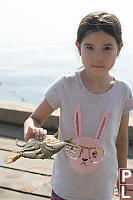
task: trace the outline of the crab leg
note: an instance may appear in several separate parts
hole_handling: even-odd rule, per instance
[[[20,156],[23,157],[33,159],[37,159],[37,155],[41,153],[41,149],[33,151],[27,152],[29,151],[25,152],[26,151],[20,152]]]
[[[52,159],[51,156],[53,156],[49,153],[44,153],[37,155],[37,157],[35,158],[40,159]]]
[[[17,139],[16,140],[16,146],[20,147],[24,147],[26,144],[21,145],[21,143],[20,145]]]
[[[35,138],[34,140],[33,137],[29,143],[22,144],[24,145],[19,144],[18,140],[16,138],[16,146],[20,147],[29,148],[36,145]]]
[[[25,152],[23,151],[22,153],[22,151],[18,154],[20,155],[18,155],[13,158],[8,158],[12,160],[7,162],[4,164],[9,164],[14,162],[21,157],[23,157],[33,159],[37,159],[37,155],[41,153],[41,150],[40,149],[35,151],[29,152]]]
[[[18,150],[14,152],[11,153],[18,153],[28,151],[32,151],[40,149],[39,148],[39,146],[32,146],[34,147],[30,147],[26,149],[25,148],[20,150]]]
[[[21,157],[21,155],[17,155],[17,156],[13,158],[8,158],[12,160],[7,162],[4,164],[9,164],[14,162]]]

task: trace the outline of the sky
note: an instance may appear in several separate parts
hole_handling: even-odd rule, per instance
[[[7,53],[19,51],[24,52],[25,48],[29,51],[36,54],[40,49],[45,49],[47,46],[47,55],[53,54],[54,57],[54,51],[56,48],[60,48],[64,47],[74,49],[75,47],[74,43],[75,43],[78,24],[84,16],[91,12],[101,10],[110,12],[115,14],[120,20],[122,25],[124,46],[123,51],[127,53],[132,53],[133,44],[132,29],[132,21],[133,17],[132,6],[132,0],[109,0],[111,1],[103,0],[92,0],[94,1],[86,0],[0,0],[0,52],[7,52]],[[48,49],[53,49],[53,51],[51,50]]]

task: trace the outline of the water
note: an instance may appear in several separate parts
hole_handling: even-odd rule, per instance
[[[27,56],[25,60],[23,55],[17,55],[15,63],[15,57],[7,56],[6,62],[3,58],[4,62],[0,64],[0,71],[1,75],[0,82],[0,99],[12,100],[17,101],[25,101],[25,102],[38,104],[44,97],[45,92],[51,83],[57,78],[61,75],[73,70],[78,69],[81,65],[77,52],[73,49],[68,49],[66,52],[67,57],[64,56],[64,51],[61,55],[59,60],[59,56],[52,56],[48,58],[44,57],[43,59],[34,55],[32,59],[31,53],[27,53]],[[128,55],[121,54],[117,60],[112,72],[116,77],[121,78],[128,82],[133,89],[133,78],[132,76],[133,72],[132,65],[133,67],[132,55],[128,54]],[[70,58],[68,54],[71,54]],[[26,59],[29,58],[30,56],[30,60]]]
[[[8,64],[4,66],[0,66],[0,71],[1,75],[0,82],[0,99],[14,100],[17,101],[25,101],[25,102],[38,104],[44,97],[45,91],[54,80],[64,73],[66,73],[71,70],[76,69],[75,64],[69,60],[57,60],[53,58],[53,59],[48,60],[38,61],[27,63],[22,63],[12,64],[8,63]]]

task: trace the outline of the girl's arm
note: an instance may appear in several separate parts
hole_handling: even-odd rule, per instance
[[[116,146],[117,150],[118,168],[118,169],[121,168],[127,168],[127,164],[128,150],[128,128],[129,116],[129,112],[125,114],[122,117],[120,125],[119,132],[117,138]],[[117,181],[117,186],[119,190],[118,183],[118,179]],[[119,175],[118,178],[119,180]]]
[[[128,127],[129,117],[129,113],[123,115],[121,120],[120,127],[117,139],[116,148],[117,146],[117,152],[118,164],[118,168],[127,168],[127,164],[128,148]]]
[[[46,130],[41,128],[41,125],[48,117],[54,110],[50,105],[47,100],[46,97],[41,103],[31,115],[25,122],[24,125],[24,138],[25,142],[29,141],[27,140],[34,137],[37,139],[42,139],[46,137],[47,130],[46,132]]]

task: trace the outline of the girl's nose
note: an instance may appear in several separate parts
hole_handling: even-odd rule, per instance
[[[96,60],[101,61],[102,59],[102,53],[99,51],[95,53],[95,56]]]

